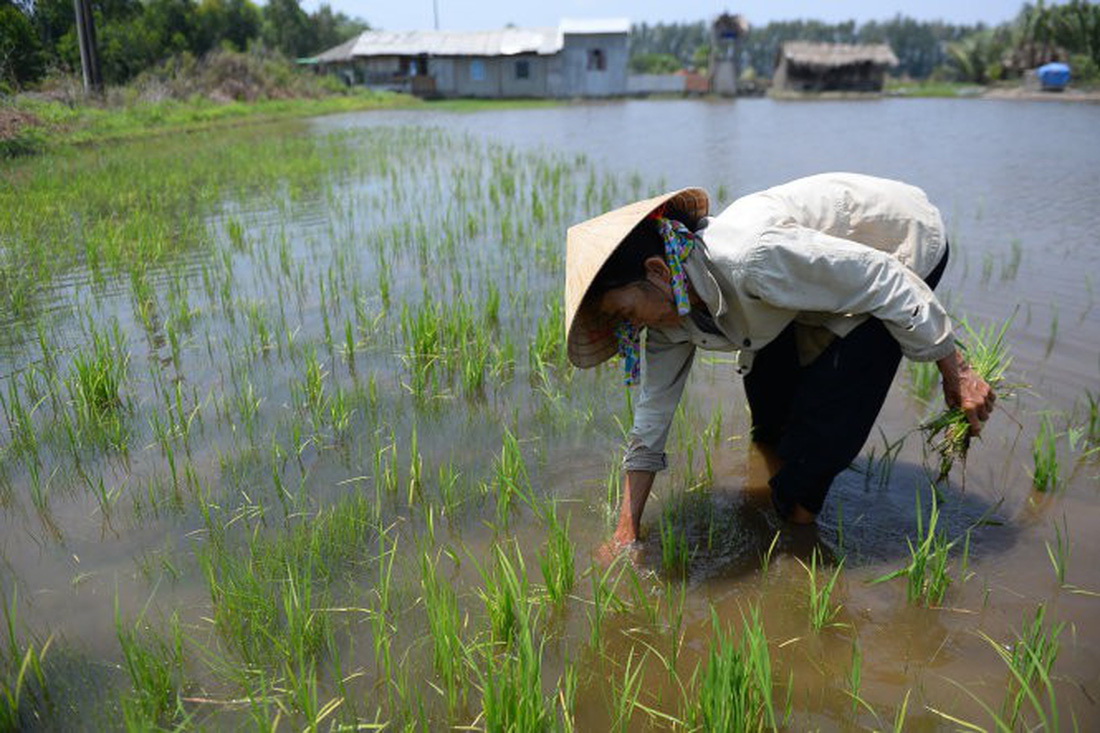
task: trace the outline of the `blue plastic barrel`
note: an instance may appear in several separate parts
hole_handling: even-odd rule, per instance
[[[1037,70],[1037,74],[1043,89],[1050,90],[1063,90],[1070,81],[1070,68],[1067,64],[1058,62],[1044,64]]]

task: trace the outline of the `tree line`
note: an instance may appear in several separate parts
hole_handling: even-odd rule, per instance
[[[1024,4],[1014,21],[995,26],[950,24],[937,21],[920,21],[900,15],[885,21],[827,23],[811,20],[778,21],[752,28],[741,43],[741,67],[756,76],[770,78],[782,43],[793,40],[845,43],[889,43],[900,62],[892,74],[917,79],[945,79],[985,83],[1013,77],[1048,60],[1070,61],[1077,79],[1100,78],[1100,4],[1079,0],[1048,6],[1041,0],[1036,4]],[[241,51],[258,46],[294,57],[308,56],[341,43],[370,26],[365,21],[334,11],[327,5],[307,14],[296,0],[270,0],[262,7],[251,0],[92,0],[104,81],[118,85],[173,56],[187,53],[197,57],[220,47]],[[0,0],[0,91],[34,84],[50,71],[73,72],[81,68],[72,0]],[[631,68],[638,73],[665,73],[684,68],[706,68],[710,53],[710,23],[702,20],[694,23],[635,24],[630,37]]]
[[[326,3],[313,13],[305,13],[297,0],[270,0],[262,7],[251,0],[93,0],[92,5],[103,78],[108,84],[120,84],[176,55],[187,53],[197,57],[219,48],[243,51],[259,45],[293,58],[311,55],[341,43],[370,26],[365,21],[334,11]],[[81,69],[73,0],[0,0],[0,84],[17,89],[34,83],[52,70],[71,72]]]
[[[1070,61],[1078,78],[1100,77],[1100,4],[1079,0],[1048,6],[1041,0],[1036,5],[1024,4],[1014,20],[997,26],[948,24],[940,21],[920,21],[900,15],[885,21],[827,23],[811,20],[778,21],[754,28],[741,40],[741,68],[757,76],[771,77],[782,43],[794,40],[851,44],[888,43],[900,61],[892,74],[915,79],[946,79],[984,83],[1010,78],[1048,61]],[[641,73],[665,73],[683,68],[706,69],[711,49],[710,24],[702,20],[694,23],[634,24],[630,40],[632,70]]]

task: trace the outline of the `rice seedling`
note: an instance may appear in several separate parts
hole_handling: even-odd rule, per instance
[[[433,666],[442,684],[442,692],[450,714],[454,715],[466,700],[465,670],[467,662],[467,649],[462,640],[462,626],[455,592],[448,582],[440,577],[437,560],[433,560],[425,549],[421,557],[421,579],[424,605],[428,616],[429,636],[432,646]]]
[[[1084,431],[1085,439],[1089,445],[1100,445],[1100,396],[1090,391],[1086,391],[1086,399],[1088,404],[1087,411],[1087,416]]]
[[[916,493],[917,543],[907,536],[906,540],[910,555],[910,562],[904,567],[869,582],[876,584],[904,576],[907,581],[907,597],[909,602],[932,606],[938,605],[943,599],[953,579],[948,571],[949,554],[958,540],[948,540],[946,534],[938,529],[939,509],[934,490],[932,494],[932,502],[926,529],[919,491]]]
[[[1060,585],[1064,586],[1067,567],[1072,548],[1070,543],[1067,520],[1063,514],[1061,527],[1056,520],[1054,524],[1055,534],[1055,542],[1053,548],[1048,540],[1044,542],[1048,556]]]
[[[993,273],[995,263],[995,259],[992,253],[987,252],[983,253],[982,262],[981,283],[984,285],[989,283]]]
[[[48,652],[53,640],[53,635],[39,646],[34,642],[25,643],[20,640],[17,630],[18,620],[18,591],[13,589],[10,601],[5,600],[3,606],[6,636],[6,644],[0,647],[0,730],[17,731],[29,726],[34,718],[34,709],[44,702],[43,697],[48,694],[47,679],[42,663]]]
[[[1039,431],[1033,443],[1032,450],[1034,470],[1032,476],[1032,484],[1037,491],[1044,492],[1055,489],[1059,486],[1061,479],[1057,448],[1057,436],[1049,416],[1045,415],[1041,419]]]
[[[612,678],[612,723],[611,730],[623,733],[632,729],[631,724],[634,711],[640,706],[639,697],[641,693],[642,679],[641,674],[644,668],[646,657],[644,656],[635,664],[633,647],[631,647],[621,678]]]
[[[592,586],[592,604],[588,611],[590,630],[590,646],[602,653],[604,649],[603,623],[608,614],[625,608],[622,602],[615,594],[623,572],[620,563],[624,561],[618,556],[602,570],[596,565],[591,566],[588,572]]]
[[[117,435],[117,430],[110,429],[108,425],[119,423],[118,411],[123,407],[122,387],[127,375],[129,356],[125,352],[125,343],[116,321],[114,325],[114,343],[108,334],[102,333],[92,327],[91,335],[92,339],[90,352],[79,352],[74,356],[70,376],[67,383],[78,423],[88,429],[102,428],[104,436]]]
[[[925,403],[931,401],[940,382],[940,374],[934,362],[921,362],[907,361],[907,370],[909,377],[909,392],[917,399]]]
[[[531,597],[526,570],[522,556],[517,546],[513,561],[500,545],[494,545],[492,552],[492,566],[487,569],[477,565],[485,587],[477,591],[485,605],[490,627],[492,641],[497,644],[510,645],[529,618],[531,607],[530,601]]]
[[[665,503],[659,519],[662,567],[665,571],[682,575],[687,572],[693,553],[688,540],[685,522],[685,510],[682,496]]]
[[[504,432],[502,446],[499,456],[494,462],[494,477],[491,490],[495,491],[497,527],[507,528],[516,498],[532,503],[530,480],[518,438],[506,427]]]
[[[998,327],[991,324],[983,327],[976,331],[964,320],[963,325],[970,342],[962,348],[972,369],[996,391],[1004,384],[1005,374],[1012,361],[1005,338],[1013,319],[1010,318]],[[938,457],[939,467],[937,482],[944,480],[957,460],[965,461],[971,440],[969,422],[960,408],[949,408],[921,426],[927,443]]]
[[[687,700],[693,700],[688,711],[687,719],[692,726],[705,730],[740,731],[760,731],[778,728],[778,723],[773,696],[772,667],[767,641],[757,608],[751,609],[747,618],[743,617],[740,642],[735,642],[732,632],[724,630],[716,612],[711,608],[711,620],[714,635],[706,665],[701,674],[698,667],[693,674],[691,686],[693,693]]]
[[[542,643],[536,643],[529,607],[518,618],[512,641],[504,651],[497,651],[491,644],[482,648],[482,663],[475,667],[482,693],[481,721],[486,731],[541,731],[550,729],[555,718],[553,701],[543,693]]]
[[[141,730],[173,723],[185,716],[181,700],[183,677],[183,639],[178,617],[174,616],[169,620],[170,638],[166,641],[147,628],[143,618],[139,617],[133,625],[123,622],[116,599],[116,632],[132,687],[122,702],[123,716],[128,730]]]
[[[391,528],[378,534],[378,555],[374,560],[378,569],[378,576],[373,592],[373,597],[368,616],[372,630],[372,639],[375,662],[381,679],[389,679],[394,671],[392,651],[392,636],[394,628],[390,621],[390,616],[394,613],[392,587],[393,565],[397,550],[397,537]]]
[[[1059,326],[1059,314],[1057,305],[1053,305],[1052,319],[1049,327],[1048,336],[1045,347],[1044,354],[1044,359],[1049,357],[1057,341]]]
[[[1008,258],[1002,263],[1000,275],[1002,281],[1010,281],[1015,280],[1018,274],[1022,258],[1023,247],[1019,239],[1014,238],[1010,244],[1011,249]]]
[[[861,648],[858,639],[854,639],[852,645],[851,661],[847,681],[847,692],[852,699],[852,711],[853,715],[857,713],[860,703],[867,707],[866,702],[861,698],[863,658]]]
[[[902,702],[895,714],[892,728],[895,733],[901,733],[906,729],[905,725],[908,712],[909,701],[911,694],[911,690],[907,690]]]
[[[797,559],[807,573],[809,584],[808,590],[809,616],[811,627],[816,633],[827,627],[837,625],[834,620],[842,608],[841,604],[833,604],[832,595],[843,566],[843,559],[836,567],[831,575],[826,574],[822,580],[818,578],[818,565],[821,560],[821,552],[815,547],[811,554],[811,561],[809,566]]]
[[[1010,676],[1000,713],[993,716],[997,729],[1007,731],[1016,730],[1023,721],[1025,701],[1028,705],[1036,722],[1026,721],[1025,728],[1037,724],[1037,730],[1060,730],[1058,703],[1052,680],[1052,670],[1060,649],[1059,637],[1064,628],[1062,623],[1046,623],[1046,607],[1040,603],[1031,620],[1026,622],[1014,645],[1002,645],[983,632],[977,632],[995,651],[1008,668]],[[1045,691],[1045,701],[1040,695]]]
[[[539,562],[545,584],[547,596],[552,604],[560,607],[564,604],[575,583],[575,551],[569,535],[569,517],[562,525],[557,515],[557,503],[553,502],[544,514],[544,520],[548,526],[549,535],[543,549],[539,554]]]
[[[559,724],[563,733],[572,733],[576,730],[575,711],[578,673],[576,665],[568,662],[557,684],[558,692]]]
[[[761,564],[760,570],[762,578],[767,578],[770,570],[773,556],[780,537],[780,533],[777,529],[766,551],[760,556]]]

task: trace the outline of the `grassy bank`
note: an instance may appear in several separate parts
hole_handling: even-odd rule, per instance
[[[984,91],[985,87],[969,83],[942,81],[920,80],[901,80],[887,78],[884,92],[888,95],[918,98],[949,98],[978,96]]]
[[[249,102],[237,101],[221,103],[200,97],[184,101],[169,99],[152,102],[136,102],[114,106],[93,103],[73,104],[42,97],[23,96],[0,107],[0,158],[32,154],[61,146],[135,139],[172,133],[188,132],[284,119],[363,110],[395,107],[418,103],[414,98],[394,93],[362,91],[354,93],[316,98],[265,99]]]

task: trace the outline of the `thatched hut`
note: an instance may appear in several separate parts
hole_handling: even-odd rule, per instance
[[[857,45],[802,42],[787,42],[781,46],[773,79],[773,89],[782,92],[882,92],[887,70],[900,63],[888,44]]]

